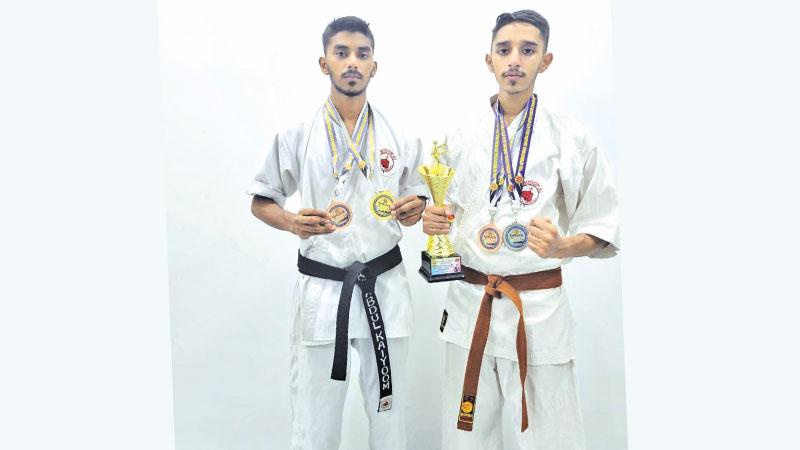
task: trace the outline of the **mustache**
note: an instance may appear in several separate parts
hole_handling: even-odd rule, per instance
[[[524,76],[524,72],[520,71],[516,69],[512,69],[502,73],[504,74],[501,74],[505,77],[512,75],[519,76]]]
[[[350,76],[354,76],[359,79],[360,79],[364,78],[362,74],[356,70],[348,70],[342,74],[341,77],[344,78]]]

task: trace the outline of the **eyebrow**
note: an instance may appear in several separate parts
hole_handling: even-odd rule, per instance
[[[507,46],[511,45],[511,41],[501,41],[503,42],[499,42],[495,43],[495,47],[503,46]],[[534,41],[530,41],[524,40],[522,44],[527,45],[538,46],[538,43]]]
[[[334,50],[345,50],[349,51],[350,47],[347,46],[342,44],[338,44],[334,45]],[[362,52],[370,52],[372,51],[371,47],[367,46],[362,46],[357,48],[357,51]]]

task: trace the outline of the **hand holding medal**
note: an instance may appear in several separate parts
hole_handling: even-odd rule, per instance
[[[312,236],[332,233],[336,228],[328,213],[324,211],[308,208],[301,208],[298,212],[292,216],[291,223],[291,232],[303,239],[307,239]]]
[[[415,224],[421,219],[423,211],[425,210],[426,203],[424,199],[415,195],[411,195],[402,198],[395,201],[391,208],[391,215],[393,219],[398,220],[403,226],[411,226]]]

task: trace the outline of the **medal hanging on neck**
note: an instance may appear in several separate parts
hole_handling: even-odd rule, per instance
[[[370,199],[370,210],[374,217],[381,221],[387,221],[391,219],[392,207],[395,201],[394,195],[387,189],[379,189],[374,185],[375,175],[375,163],[374,159],[375,155],[374,115],[370,111],[369,122],[369,154],[370,162],[367,177],[376,194]]]
[[[500,231],[494,223],[494,219],[498,208],[497,206],[502,196],[502,187],[504,183],[504,179],[500,174],[504,163],[501,155],[499,151],[500,147],[500,135],[497,128],[497,123],[495,123],[495,127],[493,151],[491,169],[489,183],[489,212],[490,216],[489,223],[480,228],[477,235],[477,242],[484,251],[491,253],[497,252],[503,246],[503,237]]]
[[[330,99],[326,103],[327,113],[325,117],[328,137],[334,163],[334,175],[337,179],[337,184],[334,193],[337,198],[344,193],[344,179],[343,175],[352,170],[354,162],[370,183],[375,193],[369,204],[373,216],[380,220],[389,220],[391,216],[391,207],[394,202],[394,198],[388,190],[380,190],[374,187],[375,155],[375,134],[374,115],[369,105],[357,124],[355,130],[355,135],[352,139],[346,132],[345,137],[349,152],[347,161],[344,165],[344,169],[341,175],[336,172],[335,167],[338,156],[338,149],[336,145],[336,134],[332,123],[336,116],[334,107]],[[352,221],[353,213],[351,208],[342,201],[335,200],[329,207],[328,211],[332,217],[342,217],[342,228],[348,225]],[[369,164],[362,158],[360,150],[367,140]],[[339,226],[334,221],[334,225]]]
[[[501,244],[493,244],[493,237],[499,233],[493,223],[499,201],[506,191],[511,199],[514,218],[512,223],[503,229],[501,242],[511,250],[519,251],[527,247],[527,228],[522,224],[518,223],[517,218],[520,207],[520,198],[529,152],[530,139],[536,106],[536,97],[534,94],[524,106],[524,128],[517,159],[516,167],[511,166],[510,147],[508,132],[503,119],[503,113],[499,101],[494,104],[495,124],[493,152],[489,198],[490,204],[490,223],[479,231],[478,239],[482,248],[489,252],[497,251]]]
[[[354,159],[362,172],[366,165],[357,149],[361,146],[365,134],[364,132],[370,113],[364,114],[356,126],[355,131],[355,145],[350,136],[345,132],[345,138],[348,145],[348,155],[341,174],[337,169],[339,153],[336,137],[336,131],[333,125],[336,115],[334,107],[330,99],[325,102],[326,111],[324,115],[326,130],[332,162],[333,174],[336,180],[333,198],[327,209],[332,224],[338,229],[346,228],[353,221],[353,212],[351,207],[345,202],[339,199],[343,195],[345,187],[346,173],[352,170]]]

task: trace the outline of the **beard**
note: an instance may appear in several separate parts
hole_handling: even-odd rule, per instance
[[[535,75],[528,79],[524,78],[520,80],[503,80],[507,82],[505,90],[508,93],[513,95],[528,92],[530,92],[533,88],[536,79]],[[502,89],[502,82],[501,87]]]
[[[367,87],[369,83],[369,78],[363,87],[364,88],[358,89],[348,88],[340,86],[336,81],[333,74],[329,75],[331,83],[338,92],[348,97],[356,97],[361,95],[365,92]],[[354,84],[357,82],[350,82]]]

